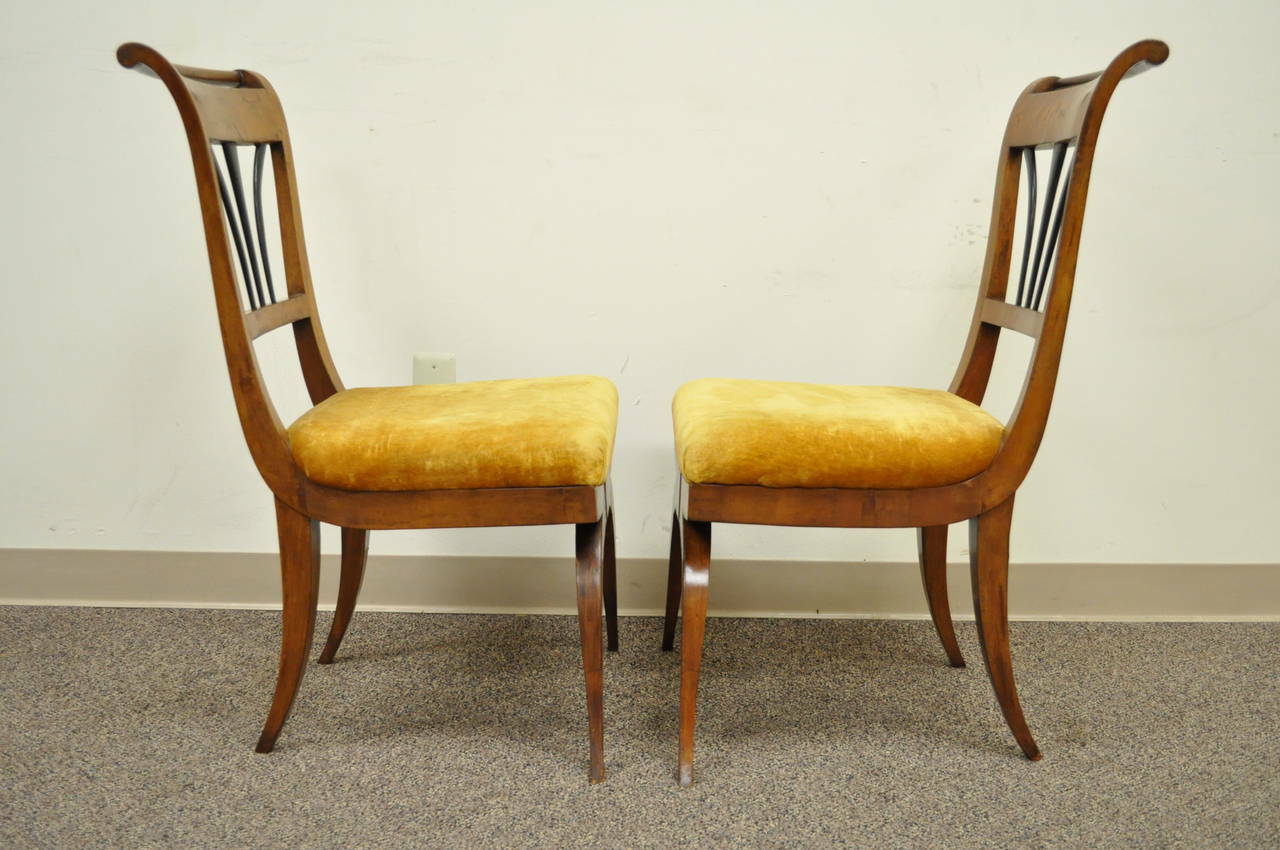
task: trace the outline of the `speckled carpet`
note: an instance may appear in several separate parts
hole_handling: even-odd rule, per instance
[[[715,619],[709,623],[701,699],[696,786],[682,790],[674,783],[678,656],[658,651],[660,623],[652,618],[623,618],[621,653],[606,657],[606,784],[586,784],[586,725],[574,618],[359,613],[335,666],[310,668],[292,717],[272,755],[251,752],[273,686],[278,615],[270,612],[0,607],[0,844],[6,847],[803,846],[965,847],[1100,846],[1280,847],[1280,625],[1014,623],[1013,645],[1026,713],[1046,757],[1036,765],[1022,759],[1003,723],[983,672],[972,624],[957,624],[970,667],[950,669],[927,622]]]

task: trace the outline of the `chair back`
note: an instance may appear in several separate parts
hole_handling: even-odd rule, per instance
[[[1001,332],[1008,329],[1036,339],[1022,391],[1005,433],[1004,444],[986,476],[1011,493],[1029,469],[1043,435],[1054,392],[1073,287],[1082,226],[1098,132],[1111,97],[1120,81],[1164,62],[1170,50],[1162,41],[1148,40],[1134,44],[1119,54],[1103,71],[1070,78],[1046,77],[1032,82],[1016,100],[1000,148],[989,239],[976,306],[966,347],[950,390],[978,405],[983,401]],[[1019,198],[1022,183],[1026,190],[1021,212]],[[1014,238],[1021,220],[1022,238]],[[1015,249],[1020,257],[1015,267],[1012,260]]]
[[[218,316],[232,388],[246,441],[260,473],[277,496],[295,505],[301,477],[290,452],[286,433],[269,395],[254,352],[253,339],[287,325],[293,329],[303,375],[313,404],[343,389],[329,354],[313,298],[289,136],[279,98],[265,78],[249,70],[219,71],[174,64],[146,45],[128,42],[116,51],[120,64],[155,76],[165,83],[178,108],[188,138],[203,221]],[[268,166],[276,202],[274,218],[264,206],[263,190]],[[266,223],[271,217],[279,222],[278,241]],[[279,257],[272,257],[272,242],[279,241]],[[251,167],[241,161],[251,148]]]

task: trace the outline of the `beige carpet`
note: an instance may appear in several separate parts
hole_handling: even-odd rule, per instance
[[[958,626],[970,668],[949,669],[927,622],[712,620],[707,633],[696,786],[681,790],[674,782],[678,656],[660,653],[657,619],[623,619],[621,653],[606,657],[607,783],[587,786],[585,720],[575,620],[566,617],[358,614],[337,665],[312,668],[275,754],[252,753],[273,682],[278,614],[236,611],[0,608],[0,845],[7,847],[791,846],[964,847],[1101,846],[1280,847],[1280,626],[1273,624],[1114,624],[1016,623],[1012,631],[1026,714],[1046,757],[1036,765],[1021,758],[998,713],[980,662],[971,623]]]

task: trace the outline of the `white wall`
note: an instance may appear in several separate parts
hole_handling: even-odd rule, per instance
[[[997,144],[1013,97],[1034,76],[1093,71],[1135,39],[1160,36],[1172,45],[1170,62],[1118,90],[1099,147],[1058,400],[1039,460],[1019,498],[1013,557],[1036,562],[1276,562],[1278,448],[1280,83],[1274,52],[1280,5],[1261,2],[1011,4],[992,2],[913,4],[713,2],[375,3],[368,9],[312,2],[184,3],[6,3],[0,8],[5,332],[1,337],[0,547],[271,551],[275,544],[269,500],[239,435],[220,351],[188,154],[179,120],[164,87],[115,65],[116,44],[138,39],[185,63],[262,70],[281,93],[291,122],[315,283],[332,350],[348,386],[406,383],[413,350],[455,351],[460,380],[594,371],[618,383],[623,408],[615,464],[622,555],[663,555],[673,471],[668,401],[680,382],[704,375],[945,387],[962,346],[984,246]],[[723,528],[716,553],[751,558],[911,560],[911,533]],[[568,553],[568,531],[549,529],[376,534],[375,552]],[[992,409],[1007,413],[1020,377],[1012,367],[998,379]],[[280,394],[283,414],[300,412],[305,394],[295,385]],[[289,356],[288,336],[264,340],[264,355]]]

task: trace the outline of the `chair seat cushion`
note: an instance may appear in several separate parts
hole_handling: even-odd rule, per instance
[[[692,483],[780,487],[903,489],[946,485],[970,478],[989,466],[1000,445],[1004,431],[1000,422],[979,407],[946,391],[913,388],[827,385],[732,379],[701,379],[686,384],[677,391],[673,407],[678,462],[685,478]]]
[[[617,420],[618,392],[609,380],[591,375],[450,384],[351,389],[335,394],[301,416],[288,430],[293,455],[306,477],[317,483],[346,490],[389,491],[594,485],[604,484],[609,470]]]

